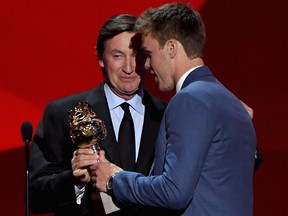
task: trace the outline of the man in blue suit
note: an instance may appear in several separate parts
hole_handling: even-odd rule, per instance
[[[176,93],[169,103],[164,113],[156,142],[154,168],[149,176],[138,173],[125,171],[105,159],[105,152],[101,150],[98,164],[93,166],[93,175],[92,179],[98,189],[111,195],[118,206],[129,207],[138,204],[171,210],[171,215],[203,216],[253,216],[253,185],[254,155],[256,147],[256,136],[250,116],[237,97],[221,84],[212,73],[208,67],[204,65],[203,54],[206,36],[205,27],[199,14],[190,5],[181,3],[171,3],[146,10],[137,21],[137,27],[142,36],[142,48],[147,57],[145,67],[153,73],[161,91],[169,91],[176,88]]]

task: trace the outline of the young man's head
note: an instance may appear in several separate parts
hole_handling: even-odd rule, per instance
[[[169,91],[174,89],[179,79],[185,72],[193,67],[202,65],[204,64],[202,60],[206,36],[205,31],[205,27],[199,13],[193,9],[190,5],[182,3],[171,3],[169,4],[165,4],[157,8],[150,8],[143,12],[136,22],[135,27],[138,33],[142,34],[142,48],[146,56],[145,67],[147,69],[153,74],[155,74],[155,80],[158,84],[161,91]]]
[[[156,39],[159,43],[162,48],[169,39],[174,39],[180,42],[183,46],[189,58],[203,57],[203,51],[205,44],[206,37],[205,28],[204,24],[201,17],[199,13],[192,8],[189,4],[179,3],[169,3],[161,6],[157,8],[150,8],[143,12],[137,21],[135,27],[138,31],[145,35],[150,34],[152,38]]]

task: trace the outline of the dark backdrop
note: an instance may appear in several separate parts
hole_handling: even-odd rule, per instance
[[[101,82],[102,78],[95,55],[94,48],[98,30],[105,20],[116,13],[132,13],[137,15],[149,6],[156,6],[169,1],[159,0],[121,0],[87,0],[83,1],[51,0],[2,0],[0,10],[0,99],[1,127],[0,150],[1,178],[0,214],[14,216],[25,215],[25,202],[24,198],[25,178],[25,156],[24,145],[21,140],[20,126],[23,121],[30,121],[36,129],[46,103],[51,100],[70,94],[89,89]],[[288,32],[288,0],[265,1],[261,0],[217,0],[196,1],[191,2],[201,13],[207,28],[207,44],[205,62],[222,82],[243,101],[253,108],[255,112],[254,121],[259,145],[264,157],[264,162],[255,175],[254,183],[255,187],[255,216],[288,215],[288,208],[286,202],[286,197],[288,193],[287,180],[288,175],[287,170],[288,146],[285,134],[287,127],[288,85],[287,76],[288,68],[287,64]],[[159,96],[169,100],[172,94],[161,94],[150,75],[144,85]]]

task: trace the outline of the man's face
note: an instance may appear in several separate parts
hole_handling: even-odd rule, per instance
[[[160,91],[169,91],[173,90],[175,86],[174,83],[173,79],[174,75],[171,58],[170,58],[168,49],[167,44],[162,48],[161,48],[159,43],[156,39],[152,38],[150,34],[146,35],[142,35],[142,47],[146,56],[145,68],[155,75],[155,82],[158,83],[158,84]]]
[[[125,99],[129,99],[133,97],[136,93],[139,88],[141,81],[141,77],[136,71],[136,58],[135,53],[130,45],[131,39],[136,33],[124,32],[106,41],[106,47],[103,55],[103,59],[99,61],[100,66],[105,68],[106,78],[113,92],[119,96]]]

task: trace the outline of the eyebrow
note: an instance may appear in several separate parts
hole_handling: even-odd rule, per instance
[[[123,53],[124,52],[118,49],[112,49],[111,52]]]

